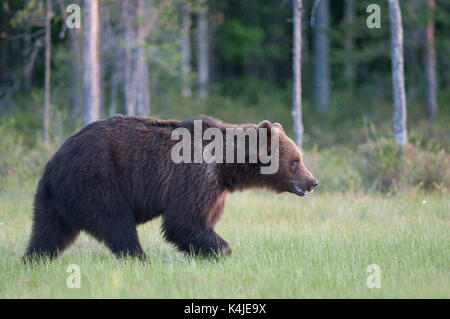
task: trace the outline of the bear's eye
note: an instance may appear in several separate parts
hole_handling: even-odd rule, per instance
[[[294,159],[291,161],[291,165],[295,166],[298,165],[299,165],[299,159]]]

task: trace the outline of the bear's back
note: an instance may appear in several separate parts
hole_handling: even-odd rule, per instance
[[[45,171],[46,178],[51,179],[54,185],[63,185],[72,178],[79,179],[114,179],[115,177],[136,175],[145,172],[158,170],[162,163],[166,165],[170,158],[171,132],[179,123],[179,121],[166,121],[141,117],[115,116],[104,120],[97,121],[89,124],[68,138],[48,162]]]

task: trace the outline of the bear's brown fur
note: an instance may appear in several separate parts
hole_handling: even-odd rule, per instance
[[[214,226],[222,214],[227,192],[254,187],[265,187],[278,192],[291,192],[301,196],[318,184],[304,165],[300,152],[293,142],[286,136],[280,124],[265,121],[258,125],[250,124],[239,126],[244,128],[253,127],[277,128],[279,132],[280,165],[276,174],[266,175],[260,173],[261,162],[237,164],[175,163],[171,160],[171,149],[177,141],[171,140],[171,133],[175,128],[184,127],[192,131],[194,119],[186,121],[162,120],[138,117],[115,116],[111,118],[91,123],[69,138],[65,142],[49,161],[39,183],[35,197],[32,233],[25,258],[45,256],[54,257],[74,241],[82,229],[104,243],[118,256],[129,255],[143,258],[144,254],[137,235],[136,226],[162,215],[164,237],[181,251],[202,254],[231,253],[230,245],[214,231]],[[203,131],[209,127],[216,127],[223,131],[228,127],[239,127],[202,116]]]

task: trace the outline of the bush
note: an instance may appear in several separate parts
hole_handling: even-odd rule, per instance
[[[359,170],[363,179],[365,186],[370,189],[376,189],[384,191],[388,191],[399,187],[401,176],[400,172],[401,168],[401,162],[398,150],[398,146],[394,140],[389,140],[385,138],[381,138],[376,141],[370,140],[364,144],[360,145],[358,151],[360,158],[358,165]]]
[[[380,137],[377,141],[371,140],[360,146],[358,151],[360,159],[358,167],[365,185],[369,189],[375,189],[383,191],[394,191],[401,187],[412,186],[418,186],[427,190],[432,190],[444,187],[449,187],[450,165],[449,154],[443,149],[437,152],[430,152],[412,144],[406,145],[400,153],[399,148],[395,141]]]
[[[443,149],[435,153],[423,150],[414,145],[408,145],[405,149],[403,154],[405,178],[407,184],[421,187],[427,190],[432,190],[439,189],[444,187],[448,189],[450,186],[450,155]]]

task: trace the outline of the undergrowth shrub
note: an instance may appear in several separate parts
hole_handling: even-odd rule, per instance
[[[386,191],[394,191],[400,188],[408,186],[413,186],[429,190],[439,189],[443,187],[448,188],[450,183],[450,157],[444,148],[436,152],[425,150],[414,144],[407,144],[400,153],[398,146],[394,140],[383,138],[377,140],[370,140],[359,146],[358,153],[359,160],[358,167],[366,188],[368,189]]]
[[[401,172],[401,161],[398,150],[398,146],[394,140],[383,138],[381,138],[376,141],[370,140],[359,146],[358,152],[360,156],[358,163],[358,168],[367,189],[376,189],[384,191],[388,191],[400,187]]]
[[[55,146],[44,147],[41,142],[39,136],[31,137],[25,136],[19,131],[15,129],[13,121],[0,121],[0,190],[5,187],[13,185],[18,186],[29,183],[34,183],[39,177],[47,161],[55,150]]]
[[[444,148],[435,153],[429,151],[423,150],[416,146],[409,144],[405,149],[402,156],[404,163],[404,174],[405,182],[409,185],[417,186],[426,190],[433,190],[440,189],[444,187],[448,189],[450,186],[450,154],[448,154]]]

